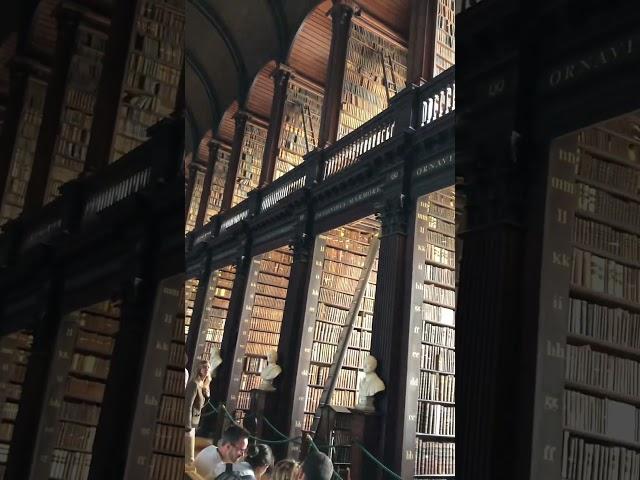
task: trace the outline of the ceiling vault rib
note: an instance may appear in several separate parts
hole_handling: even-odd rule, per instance
[[[243,105],[248,91],[249,82],[247,70],[243,57],[240,50],[231,33],[215,10],[204,4],[203,0],[188,0],[197,10],[212,26],[220,36],[231,56],[235,66],[239,81],[239,100]]]
[[[204,87],[209,101],[209,108],[211,112],[212,123],[214,124],[209,126],[212,129],[217,126],[221,118],[221,113],[220,104],[212,83],[209,77],[203,67],[198,61],[188,47],[185,51],[185,57],[188,65],[194,72]]]

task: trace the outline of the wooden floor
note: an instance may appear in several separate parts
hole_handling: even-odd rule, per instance
[[[212,445],[211,439],[200,437],[196,437],[195,446],[195,456],[197,456],[199,452],[208,446]],[[204,477],[203,477],[194,471],[185,471],[184,475],[184,479],[197,480],[204,480]]]

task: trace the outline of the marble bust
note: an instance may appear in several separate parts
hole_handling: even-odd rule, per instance
[[[258,390],[269,391],[275,391],[273,384],[274,379],[279,376],[282,370],[280,366],[276,364],[277,360],[277,351],[270,351],[267,355],[267,366],[262,370],[260,374],[261,378],[261,383]]]
[[[210,376],[215,379],[216,373],[216,369],[220,366],[223,361],[220,355],[220,352],[218,347],[214,345],[211,350],[210,363],[211,366],[210,371]]]
[[[367,412],[374,412],[375,408],[373,404],[374,395],[384,390],[385,390],[385,384],[375,371],[377,367],[377,361],[375,357],[371,355],[365,358],[364,367],[364,375],[359,385],[357,409]]]

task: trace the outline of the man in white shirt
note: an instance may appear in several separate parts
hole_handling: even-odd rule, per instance
[[[239,461],[246,453],[248,445],[248,432],[237,426],[230,426],[223,434],[218,444],[218,447],[212,445],[202,450],[195,458],[195,465],[197,473],[206,478],[215,478],[226,470],[226,464],[233,464]]]

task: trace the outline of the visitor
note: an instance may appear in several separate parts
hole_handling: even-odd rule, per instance
[[[276,463],[273,469],[273,472],[271,476],[271,480],[296,480],[299,470],[299,464],[295,460],[287,459],[283,459]]]
[[[313,452],[308,454],[301,467],[297,480],[330,480],[332,477],[334,472],[332,463],[328,456],[320,452]]]
[[[266,472],[273,467],[274,461],[274,456],[270,447],[264,444],[256,444],[248,448],[246,456],[243,462],[233,465],[233,471],[238,473],[239,478],[243,480],[267,480]]]
[[[245,455],[247,450],[249,433],[240,427],[234,425],[225,430],[221,438],[218,443],[218,447],[212,445],[205,448],[196,456],[195,461],[196,472],[206,478],[215,478],[226,470],[226,464],[235,464]]]

